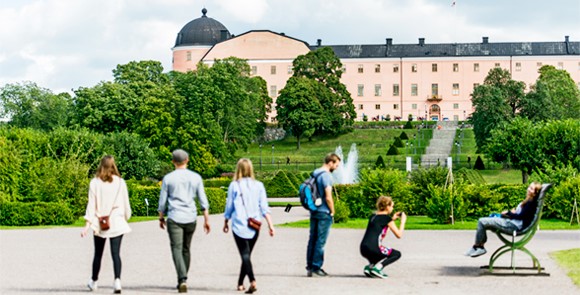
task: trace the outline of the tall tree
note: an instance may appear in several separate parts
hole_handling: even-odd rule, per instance
[[[500,68],[492,68],[489,72],[484,81],[483,85],[477,86],[472,95],[472,103],[475,109],[472,116],[473,120],[474,132],[477,145],[480,150],[484,148],[492,130],[504,122],[512,120],[519,111],[524,95],[525,83],[511,79],[511,74],[507,70]]]
[[[521,115],[536,121],[555,119],[580,118],[580,91],[568,72],[564,70],[560,70],[550,65],[545,65],[540,68],[539,72],[540,74],[535,85],[531,86],[531,91],[527,94],[522,104]]]
[[[317,97],[320,104],[324,110],[319,124],[316,128],[316,133],[321,134],[337,134],[351,130],[356,114],[352,98],[345,85],[339,81],[343,73],[341,61],[330,47],[324,47],[299,56],[293,62],[293,77],[302,77],[313,80],[322,85],[322,87],[317,87],[318,93]]]
[[[18,127],[28,127],[45,131],[52,130],[58,127],[67,126],[70,120],[72,104],[72,99],[68,93],[53,94],[49,89],[41,88],[36,84],[31,82],[27,82],[22,84],[7,84],[0,89],[0,118],[4,117],[9,119],[11,124]]]
[[[293,136],[297,138],[297,149],[300,149],[301,138],[312,136],[316,129],[320,125],[323,118],[324,108],[320,103],[318,97],[322,88],[320,84],[314,80],[303,77],[291,77],[287,82],[285,87],[281,91],[277,99],[277,119],[282,128],[290,131]]]

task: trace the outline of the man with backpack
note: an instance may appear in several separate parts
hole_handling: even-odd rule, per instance
[[[331,153],[326,156],[323,165],[319,168],[313,171],[312,175],[316,180],[318,198],[322,202],[314,210],[310,210],[310,229],[309,240],[307,248],[307,277],[315,276],[324,277],[328,275],[322,268],[324,260],[324,248],[334,216],[335,210],[332,195],[332,172],[337,169],[341,160],[338,155]]]

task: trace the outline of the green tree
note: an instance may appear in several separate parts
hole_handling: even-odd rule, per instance
[[[540,121],[554,119],[580,118],[580,91],[568,72],[564,70],[560,70],[550,65],[545,65],[538,70],[540,74],[535,85],[531,86],[531,90],[526,96],[522,103],[521,111],[521,115],[535,121]]]
[[[305,137],[309,137],[313,135],[316,129],[321,123],[324,110],[318,99],[318,90],[321,88],[319,83],[311,79],[303,77],[291,77],[287,82],[285,87],[281,91],[277,101],[277,120],[282,128],[290,131],[293,136],[297,138],[297,149],[300,149],[301,138]]]
[[[522,183],[527,183],[528,177],[535,169],[541,166],[542,156],[539,144],[537,130],[532,122],[524,118],[517,118],[509,123],[505,123],[491,131],[491,138],[486,147],[486,153],[494,162],[502,162],[509,161],[513,168],[519,169],[522,174]]]
[[[54,129],[60,126],[67,126],[70,119],[70,113],[72,106],[72,99],[68,93],[53,94],[49,89],[41,88],[37,84],[30,82],[26,82],[22,84],[7,84],[0,89],[0,117],[4,117],[9,119],[11,125],[24,128],[27,127],[46,131]]]
[[[330,47],[324,47],[299,56],[293,61],[294,77],[302,77],[313,80],[322,85],[324,87],[317,87],[317,98],[324,111],[322,114],[322,119],[316,129],[317,134],[337,134],[351,130],[356,114],[352,98],[345,85],[339,81],[343,73],[341,61]]]

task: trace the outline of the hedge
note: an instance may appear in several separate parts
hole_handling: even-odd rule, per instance
[[[265,185],[267,196],[271,198],[280,197],[297,197],[298,191],[294,186],[287,176],[285,172],[281,170],[275,175],[272,179],[265,181]]]
[[[149,208],[148,212],[150,216],[158,214],[157,210],[159,202],[160,186],[145,186],[132,183],[128,180],[128,187],[132,212],[134,216],[147,216],[147,206],[144,199],[147,199],[149,203]],[[222,189],[209,187],[205,189],[210,208],[209,213],[212,214],[216,214],[223,213],[225,208],[226,195],[226,191]],[[202,213],[199,206],[199,203],[195,202],[198,207],[198,214]]]
[[[216,178],[204,179],[204,185],[205,187],[222,188],[222,187],[227,189],[227,188],[232,181],[232,178],[226,177],[218,177],[220,178]]]
[[[60,202],[4,202],[0,204],[0,225],[9,226],[24,226],[47,225],[66,225],[74,223],[77,219],[77,217],[69,207],[67,204]]]

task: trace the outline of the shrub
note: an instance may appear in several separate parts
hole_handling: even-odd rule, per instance
[[[205,190],[208,201],[210,206],[209,211],[210,214],[216,214],[223,213],[225,209],[227,194],[225,190],[218,188],[206,188]],[[198,205],[198,214],[202,214],[201,210]]]
[[[100,155],[110,154],[114,156],[119,170],[122,176],[126,179],[141,179],[150,176],[158,175],[161,168],[161,165],[154,152],[146,141],[138,135],[124,132],[112,133],[107,135],[103,138],[102,149]]]
[[[547,198],[547,207],[545,211],[546,217],[555,217],[566,220],[569,220],[572,215],[572,211],[575,198],[578,205],[580,208],[580,176],[577,176],[559,184],[559,185],[553,188],[552,187],[551,198]]]
[[[406,129],[413,129],[412,122],[411,124],[412,118],[412,116],[410,116],[409,120],[406,122],[403,128]]]
[[[502,203],[503,196],[490,186],[485,185],[481,186],[475,185],[465,185],[460,188],[462,192],[464,200],[466,204],[466,217],[469,219],[476,219],[487,216],[491,213],[500,212],[510,208],[507,204]],[[523,200],[523,196],[520,196],[520,200]]]
[[[228,188],[230,183],[232,182],[232,178],[224,177],[218,177],[220,178],[216,178],[204,179],[203,181],[206,188],[210,187],[217,188]]]
[[[430,183],[431,184],[437,186],[443,187],[445,185],[448,173],[448,169],[443,167],[434,167],[430,168],[420,168],[412,171],[410,177],[410,181],[412,192],[415,197],[417,204],[413,207],[416,209],[412,213],[420,215],[426,214],[426,207],[419,204],[425,204],[431,195],[428,187]]]
[[[350,211],[348,207],[345,202],[335,197],[334,200],[335,213],[334,216],[334,222],[338,223],[347,222],[349,219]]]
[[[128,180],[127,184],[129,195],[130,203],[132,211],[132,215],[137,216],[158,215],[157,211],[159,202],[160,190],[161,189],[159,185],[149,186],[142,185],[135,181]],[[148,207],[145,201],[146,198],[149,204]]]
[[[3,196],[0,201],[13,201],[18,194],[18,185],[21,173],[21,159],[17,150],[4,138],[0,137],[0,192]]]
[[[479,155],[478,156],[476,160],[474,165],[474,169],[479,170],[485,170],[485,166],[483,161]]]
[[[384,161],[381,155],[380,154],[377,158],[376,162],[375,163],[375,168],[385,168],[386,166]]]
[[[426,204],[426,210],[429,217],[435,220],[435,222],[441,224],[450,223],[452,214],[455,220],[460,220],[464,218],[466,214],[465,211],[465,205],[463,199],[463,194],[462,190],[457,188],[451,189],[450,188],[444,189],[442,187],[429,184],[428,188],[430,196]]]
[[[399,137],[401,140],[408,140],[409,138],[407,134],[405,134],[407,133],[403,131],[403,133],[402,131]],[[411,122],[406,121],[409,123]]]
[[[294,188],[294,186],[288,178],[284,171],[280,170],[273,178],[265,182],[266,191],[268,197],[296,197],[298,193],[297,189]]]
[[[543,171],[537,170],[533,171],[535,172],[531,178],[534,182],[535,181],[542,183],[551,183],[556,186],[580,174],[578,170],[570,164],[566,166],[562,165],[554,167],[550,166],[544,167]]]
[[[387,152],[388,157],[390,155],[399,155],[399,152],[397,148],[393,143],[389,148]]]
[[[396,147],[400,148],[405,146],[400,137],[395,137],[394,143],[392,145]]]
[[[286,172],[286,175],[290,181],[293,185],[297,192],[299,189],[299,187],[302,182],[297,176],[295,173],[291,172]]]
[[[60,202],[4,202],[0,204],[0,225],[11,226],[23,226],[46,225],[62,225],[71,224],[78,220],[76,216],[66,203]]]
[[[363,170],[361,174],[359,185],[361,190],[353,195],[354,200],[350,200],[349,208],[351,211],[351,217],[364,218],[368,217],[375,209],[376,198],[383,195],[391,196],[395,203],[396,211],[414,212],[415,208],[416,202],[411,191],[411,187],[406,180],[406,173],[403,171],[388,169],[386,170]],[[350,206],[354,204],[356,206]]]

